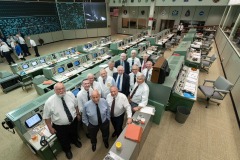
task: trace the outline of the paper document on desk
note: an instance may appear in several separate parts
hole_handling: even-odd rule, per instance
[[[187,82],[192,83],[196,83],[197,81],[197,79],[189,77],[186,78]]]
[[[198,74],[193,72],[190,72],[187,77],[191,78],[196,79],[198,78]]]
[[[107,152],[109,153],[104,157],[104,160],[125,160],[113,152],[111,151]]]
[[[44,135],[46,137],[50,137],[52,135],[49,130],[47,126],[48,125],[45,125],[43,130],[42,130],[40,134],[42,137]],[[42,134],[43,135],[41,135],[41,134]]]
[[[146,107],[141,108],[140,111],[140,112],[152,115],[156,114],[155,113],[155,108],[146,106]]]
[[[108,67],[108,64],[103,64],[99,65],[100,68],[104,68]]]

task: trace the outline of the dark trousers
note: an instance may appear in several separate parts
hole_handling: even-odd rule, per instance
[[[120,135],[123,129],[122,128],[123,125],[125,112],[123,114],[117,117],[111,117],[111,121],[115,131],[114,132],[116,133],[117,137]]]
[[[20,46],[24,54],[24,58],[25,57],[29,55],[31,55],[29,51],[28,46],[25,44],[20,44]]]
[[[38,47],[36,46],[33,47],[35,52],[35,56],[39,57],[40,56],[38,51]]]
[[[96,144],[97,142],[97,134],[99,130],[100,129],[102,133],[102,137],[104,142],[108,142],[109,134],[109,120],[107,120],[101,125],[92,125],[90,122],[88,126],[88,130],[91,141],[92,144]]]
[[[77,130],[78,122],[76,117],[73,122],[69,125],[59,125],[53,124],[53,127],[56,131],[56,135],[59,141],[64,152],[66,152],[70,151],[71,147],[70,145],[71,143],[75,143],[78,139],[78,135]]]
[[[132,110],[132,116],[135,112],[133,109],[133,108],[138,106],[138,104],[134,102],[130,102],[130,103]]]
[[[10,66],[12,61],[14,64],[15,62],[12,57],[11,58],[10,52],[3,52],[3,55],[6,59]]]
[[[177,32],[177,35],[181,36],[181,31],[179,29]]]

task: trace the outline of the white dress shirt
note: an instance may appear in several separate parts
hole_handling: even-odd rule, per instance
[[[83,107],[86,102],[88,101],[88,98],[87,91],[83,88],[78,92],[77,97],[78,107],[80,112],[82,112]],[[89,91],[89,96],[91,99],[91,95],[93,90],[90,86]]]
[[[103,82],[103,78],[100,76],[98,79],[99,85],[100,83],[101,92],[102,94],[100,95],[104,98],[108,97],[107,96],[110,92],[110,87],[112,86],[116,86],[116,84],[114,78],[110,76],[107,76],[106,80],[105,81],[105,85]]]
[[[115,117],[117,117],[121,115],[126,111],[127,113],[127,118],[131,118],[132,117],[132,113],[131,106],[128,101],[127,97],[122,93],[118,92],[118,94],[115,98],[114,116]],[[110,108],[111,111],[112,101],[113,103],[113,96],[112,98],[111,93],[108,94],[106,99]]]
[[[151,81],[152,72],[152,68],[149,70],[147,78],[146,76],[148,69],[146,67],[142,72],[149,82],[150,81]]]
[[[93,81],[93,86],[90,87],[94,90],[97,90],[101,96],[101,88],[99,82],[95,81]]]
[[[141,67],[141,63],[139,58],[135,57],[134,60],[134,64],[138,66],[139,67]],[[129,62],[129,67],[131,73],[132,67],[132,57],[131,57],[126,60]]]
[[[179,25],[177,30],[182,31],[184,27],[183,25]]]
[[[130,91],[131,92],[134,86],[134,73],[132,72],[129,74],[130,78],[130,89],[129,87]],[[141,73],[139,72],[137,72],[136,77]]]
[[[116,79],[116,86],[117,86],[119,79],[120,78],[120,85],[119,85],[119,91],[122,91],[123,74],[121,75],[118,74],[117,79]],[[121,77],[121,78],[120,77]]]
[[[31,39],[30,40],[30,45],[33,47],[37,46],[36,45],[35,41]]]
[[[21,37],[18,37],[19,43],[21,44],[25,44],[25,40]]]
[[[117,72],[117,68],[114,67],[113,70],[110,70],[108,66],[105,70],[106,70],[108,76],[109,76],[113,77],[113,73],[116,73]]]
[[[7,45],[3,45],[0,47],[0,51],[5,52],[9,52],[10,50],[10,49]]]
[[[141,84],[140,84],[138,88],[132,98],[131,101],[138,104],[138,106],[143,107],[145,107],[148,103],[149,89],[148,85],[144,82]],[[130,94],[131,97],[133,90],[134,92],[135,87],[137,87],[138,83],[135,83],[134,87]]]
[[[66,113],[64,110],[63,104],[61,98],[57,95],[55,94],[50,97],[49,97],[45,103],[43,113],[43,119],[47,119],[51,118],[52,123],[56,124],[57,125],[66,125],[70,124]],[[65,95],[64,98],[65,101],[73,118],[74,120],[76,116],[77,101],[73,93],[68,91]]]

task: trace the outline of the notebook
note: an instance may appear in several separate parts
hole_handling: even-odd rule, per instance
[[[134,124],[129,124],[127,127],[125,134],[125,138],[129,139],[136,142],[140,142],[143,130],[142,127]]]

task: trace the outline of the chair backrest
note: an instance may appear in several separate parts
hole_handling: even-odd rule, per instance
[[[210,59],[213,63],[215,61],[217,57],[216,58],[216,54],[213,54],[210,58]]]
[[[221,76],[220,75],[214,83],[214,88],[215,86],[218,90],[219,89],[227,91],[230,91],[232,89],[233,85],[233,84],[223,77]]]
[[[23,78],[22,81],[24,83],[32,81],[32,77],[28,76],[27,76]]]

